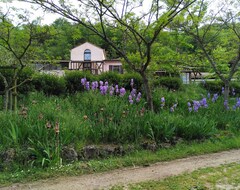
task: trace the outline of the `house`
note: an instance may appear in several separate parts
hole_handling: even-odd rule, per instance
[[[81,70],[83,71],[88,70],[93,74],[100,74],[103,72],[111,71],[115,71],[121,73],[123,73],[122,64],[120,60],[121,59],[107,59],[105,50],[95,45],[88,42],[86,42],[72,49],[71,52],[69,66],[68,70]]]

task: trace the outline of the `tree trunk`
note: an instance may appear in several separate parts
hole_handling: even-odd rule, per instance
[[[9,90],[7,89],[5,89],[4,102],[4,110],[7,111],[8,111],[9,103]]]
[[[230,89],[229,85],[229,81],[227,80],[225,80],[224,83],[224,101],[228,101],[229,95],[229,90],[230,92],[229,88]]]
[[[13,110],[13,97],[12,90],[9,90],[9,98],[8,96],[9,102],[8,100],[9,103],[8,110]]]
[[[17,109],[17,78],[14,78],[14,83],[12,97],[13,95],[13,110],[16,111]]]
[[[145,73],[145,72],[141,73],[140,73],[142,77],[143,81],[144,90],[146,94],[147,104],[149,110],[154,111],[153,102],[151,90],[149,83],[149,82]]]

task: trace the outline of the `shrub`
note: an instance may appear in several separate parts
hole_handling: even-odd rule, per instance
[[[177,90],[181,88],[183,83],[182,82],[181,78],[177,77],[158,77],[154,80],[153,84],[156,88],[157,86],[160,87],[165,87],[169,89],[170,91],[170,89],[175,90]]]
[[[121,75],[115,72],[105,72],[100,75],[99,76],[99,80],[104,82],[107,81],[108,81],[109,84],[113,84],[114,85],[118,84],[121,78]]]
[[[18,92],[21,94],[25,94],[29,92],[30,91],[34,90],[34,86],[32,85],[31,81],[30,81],[34,73],[34,71],[33,69],[29,67],[25,67],[19,74],[18,77],[17,84],[23,83],[22,85],[18,86]],[[3,75],[7,80],[10,85],[12,82],[12,78],[14,74],[14,71],[11,69],[3,69],[5,70],[1,70],[1,72]],[[0,91],[4,91],[5,89],[4,83],[2,78],[0,76]]]
[[[83,87],[81,83],[81,79],[84,78],[85,78],[89,81],[92,81],[97,80],[97,77],[93,75],[89,72],[75,71],[68,71],[67,73],[66,71],[65,77],[64,77],[66,81],[66,91],[70,93],[75,93],[79,91],[83,91],[84,88]]]
[[[200,84],[209,92],[212,93],[220,93],[224,84],[222,81],[216,80],[214,81],[206,81],[203,83]]]
[[[126,74],[122,74],[121,77],[119,84],[120,87],[124,87],[127,90],[131,90],[131,86],[130,83],[131,79],[134,79],[134,88],[140,90],[142,89],[142,80],[141,76],[137,73],[124,73]]]
[[[45,93],[43,94],[50,95],[59,95],[65,93],[66,83],[64,78],[53,75],[45,74],[39,74],[41,73],[34,75],[32,82],[34,86],[37,91],[41,91]]]
[[[224,83],[223,82],[219,80],[214,80],[216,81],[205,81],[205,82],[201,84],[208,92],[213,93],[221,93],[222,91],[222,87],[224,87]],[[240,86],[239,82],[233,81],[231,82],[230,83],[230,95],[232,95],[232,93],[231,92],[233,88],[236,94],[240,94]]]

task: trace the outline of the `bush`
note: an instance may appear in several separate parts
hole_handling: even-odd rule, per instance
[[[32,85],[31,81],[30,81],[34,73],[34,71],[33,69],[29,67],[26,67],[19,73],[17,83],[18,84],[25,82],[23,84],[18,87],[18,92],[21,94],[25,94],[29,92],[30,91],[34,90],[34,86]],[[1,70],[1,72],[3,75],[7,80],[9,84],[12,84],[12,78],[14,74],[14,71],[11,69],[3,69],[5,70]],[[5,90],[5,86],[2,78],[0,78],[0,92]],[[28,81],[26,82],[23,81]]]
[[[206,81],[203,83],[200,84],[209,92],[212,93],[220,93],[224,84],[222,81],[216,80],[214,81]]]
[[[134,79],[134,88],[140,90],[142,89],[142,83],[143,85],[142,78],[138,73],[124,73],[126,74],[122,74],[121,77],[120,81],[119,82],[119,87],[123,87],[127,90],[131,90],[131,86],[130,85],[131,79]]]
[[[157,86],[160,87],[165,87],[169,89],[170,91],[170,89],[175,90],[177,90],[181,88],[183,84],[181,78],[177,77],[158,77],[154,80],[153,84],[156,88]]]
[[[114,85],[118,84],[121,78],[121,75],[115,72],[105,72],[100,75],[99,76],[99,80],[104,82],[107,81],[109,82],[107,83]]]
[[[24,84],[19,86],[18,88],[18,92],[21,94],[27,94],[29,92],[34,90],[34,86],[32,82],[31,81],[33,76],[35,72],[32,68],[28,67],[25,67],[21,73],[20,74],[18,80],[18,84],[24,82],[22,81],[27,81]]]
[[[206,81],[206,82],[201,84],[208,92],[213,93],[221,93],[222,89],[223,86],[224,88],[224,83],[222,81],[218,80],[214,81]],[[236,94],[240,94],[240,86],[239,82],[233,81],[231,82],[230,83],[230,96],[231,94],[231,90],[234,89]]]
[[[88,81],[92,81],[97,80],[97,77],[88,72],[76,71],[68,71],[65,76],[66,84],[66,91],[69,93],[75,93],[79,91],[83,91],[84,89],[84,88],[81,83],[81,80],[82,78],[86,78]]]
[[[36,74],[33,78],[32,82],[34,86],[37,91],[41,91],[45,93],[43,94],[50,95],[59,95],[65,93],[66,85],[65,79],[64,78],[53,75],[45,74]]]

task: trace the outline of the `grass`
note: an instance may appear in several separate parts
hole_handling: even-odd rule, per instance
[[[240,189],[240,163],[233,163],[231,164],[223,165],[219,167],[209,168],[200,169],[189,174],[186,173],[181,175],[167,178],[163,180],[157,181],[149,181],[141,183],[129,185],[127,189],[132,190],[204,190],[213,189],[211,190],[218,189]],[[119,186],[115,186],[110,189],[113,190],[121,190],[126,189],[126,187]]]
[[[130,154],[126,155],[122,157],[113,157],[106,159],[102,160],[98,160],[82,161],[66,165],[53,167],[49,167],[44,169],[38,168],[29,168],[13,172],[0,172],[0,187],[19,182],[23,183],[36,180],[49,178],[63,176],[70,176],[87,174],[91,173],[108,171],[119,168],[134,166],[139,166],[153,163],[157,162],[177,159],[195,155],[198,155],[226,150],[240,148],[240,134],[235,134],[237,135],[229,137],[229,136],[207,140],[203,142],[181,143],[173,147],[166,149],[161,149],[155,152],[147,151],[136,151]]]

